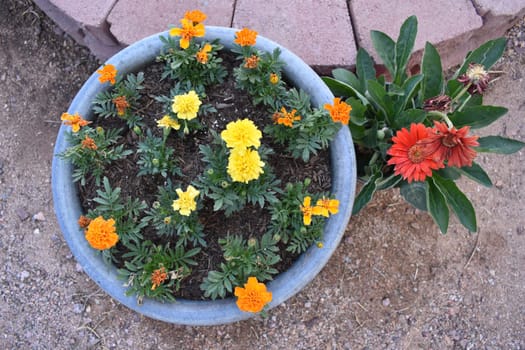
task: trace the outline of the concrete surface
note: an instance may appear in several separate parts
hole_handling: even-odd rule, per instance
[[[396,40],[402,21],[412,14],[418,17],[418,36],[416,40],[416,50],[423,48],[426,41],[432,42],[444,57],[443,64],[446,68],[461,62],[466,53],[489,39],[499,37],[525,14],[525,0],[422,0],[416,3],[399,0],[387,2],[380,0],[292,0],[288,1],[276,0],[218,0],[214,1],[200,0],[196,1],[186,0],[175,2],[168,0],[154,0],[146,2],[138,0],[34,0],[36,4],[79,43],[88,47],[101,61],[105,60],[124,47],[149,35],[166,30],[172,25],[177,25],[184,12],[191,9],[199,9],[208,14],[207,24],[242,28],[246,26],[283,45],[297,54],[307,63],[323,73],[336,66],[352,67],[355,63],[356,52],[359,47],[365,48],[375,57],[369,34],[370,30],[381,30]]]

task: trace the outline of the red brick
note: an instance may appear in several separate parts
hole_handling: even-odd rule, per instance
[[[255,30],[261,35],[279,43],[299,56],[308,64],[314,66],[352,65],[355,61],[356,49],[346,1],[342,0],[292,0],[288,1],[276,0],[257,1],[243,0],[237,0],[233,23],[233,27],[239,28],[246,27]]]
[[[405,19],[412,15],[416,15],[418,19],[418,33],[415,44],[415,50],[422,50],[427,41],[437,46],[443,58],[443,65],[447,67],[459,63],[469,50],[480,43],[470,41],[475,31],[481,27],[483,23],[471,2],[467,0],[422,0],[417,2],[417,6],[412,2],[401,0],[386,1],[382,0],[352,0],[350,4],[358,45],[366,49],[371,55],[377,59],[370,37],[370,30],[379,30],[389,35],[392,39],[397,40],[400,28]]]
[[[230,27],[233,14],[234,4],[234,0],[209,1],[201,0],[181,0],[177,1],[169,0],[144,1],[140,0],[119,0],[109,15],[108,20],[111,32],[120,43],[128,45],[145,37],[167,30],[172,26],[178,26],[181,19],[186,11],[191,10],[198,9],[205,13],[208,17],[204,23],[206,25],[213,25]]]
[[[65,14],[83,25],[98,27],[104,23],[109,13],[117,1],[118,0],[77,0],[73,1],[69,0],[48,0],[54,5],[62,10]]]

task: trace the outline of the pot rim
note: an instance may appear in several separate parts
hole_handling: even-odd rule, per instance
[[[123,282],[117,278],[117,269],[112,265],[107,265],[99,252],[90,247],[77,223],[78,218],[82,213],[76,185],[71,180],[73,167],[71,163],[56,156],[64,151],[68,146],[65,136],[70,127],[62,125],[57,136],[52,167],[52,188],[55,211],[62,233],[77,261],[92,280],[115,299],[129,308],[146,316],[166,322],[188,325],[218,325],[251,318],[254,314],[240,311],[233,298],[201,301],[178,299],[172,303],[163,303],[147,298],[139,306],[135,296],[126,296]],[[275,276],[274,280],[267,283],[268,290],[272,292],[273,298],[267,308],[272,308],[284,302],[305,287],[320,272],[336,249],[344,233],[351,214],[356,184],[356,164],[353,144],[348,126],[343,126],[330,145],[332,182],[332,192],[340,202],[339,213],[327,219],[323,235],[323,248],[311,247],[299,257],[289,269]],[[318,75],[300,58],[282,46],[259,35],[255,47],[271,53],[276,47],[281,50],[280,58],[286,63],[283,72],[293,85],[304,90],[311,96],[312,104],[319,107],[326,103],[332,103],[334,96]],[[168,36],[168,31],[152,35],[129,46],[110,58],[106,63],[115,65],[119,72],[126,73],[135,72],[155,59],[163,45],[158,36]],[[68,110],[70,114],[78,113],[87,119],[92,119],[91,102],[98,93],[108,88],[108,84],[99,84],[98,75],[95,71],[81,88],[73,100]],[[206,26],[206,36],[200,40],[210,40],[220,39],[220,43],[227,49],[231,50],[236,29],[224,27]]]

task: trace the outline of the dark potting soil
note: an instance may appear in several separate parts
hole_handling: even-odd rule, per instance
[[[230,121],[247,118],[251,119],[261,131],[272,121],[272,111],[261,105],[254,106],[249,95],[244,91],[236,88],[232,69],[240,64],[231,53],[223,52],[221,56],[228,73],[223,83],[207,88],[207,97],[201,102],[214,106],[218,111],[198,119],[205,128],[182,138],[173,133],[168,137],[167,145],[175,149],[175,154],[182,169],[182,176],[169,176],[173,183],[189,184],[201,174],[206,165],[200,160],[199,145],[208,144],[213,140],[210,130],[220,133]],[[222,251],[217,240],[229,234],[242,235],[245,239],[254,238],[258,239],[267,231],[270,215],[267,209],[262,209],[258,206],[248,205],[242,210],[227,217],[221,212],[213,211],[213,200],[205,199],[198,215],[205,232],[207,245],[195,258],[199,265],[192,267],[192,274],[182,281],[180,290],[174,293],[175,298],[204,299],[200,286],[210,270],[219,270],[219,264],[223,262]],[[283,147],[274,143],[263,134],[262,143],[274,150],[268,161],[277,178],[281,180],[281,189],[289,182],[303,181],[306,177],[312,180],[308,190],[312,193],[329,191],[331,186],[329,150],[324,150],[313,156],[307,164],[286,154]],[[112,163],[112,167],[107,167],[104,173],[113,188],[121,187],[121,199],[138,198],[146,202],[150,208],[156,197],[159,186],[166,185],[166,179],[160,175],[137,176],[139,170],[137,154],[132,154],[124,159]],[[155,136],[162,137],[162,129],[157,126],[157,121],[164,115],[163,104],[155,100],[155,96],[168,95],[174,83],[169,79],[161,80],[161,75],[164,69],[164,63],[154,63],[144,68],[144,81],[140,105],[144,106],[137,113],[143,117],[143,121]],[[117,118],[98,118],[90,125],[94,127],[100,126],[104,128],[122,128],[123,132],[119,142],[126,149],[135,149],[141,138],[128,128],[124,120]],[[84,212],[94,208],[96,204],[91,199],[97,196],[94,178],[88,178],[85,186],[78,186]],[[176,242],[177,237],[163,236],[157,235],[154,227],[147,227],[142,231],[143,236],[157,244],[166,244],[170,241]],[[281,261],[273,267],[282,272],[289,268],[298,256],[286,251],[284,247],[280,247]],[[125,251],[125,247],[119,243],[118,250]]]

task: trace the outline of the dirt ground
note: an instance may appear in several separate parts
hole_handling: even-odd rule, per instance
[[[28,0],[0,0],[0,349],[241,349],[252,348],[275,349],[525,349],[525,224],[524,151],[509,156],[481,155],[478,160],[487,170],[496,186],[488,190],[466,180],[461,184],[478,212],[479,231],[471,235],[454,219],[447,235],[442,235],[427,214],[416,211],[403,201],[395,190],[382,193],[359,215],[352,218],[342,243],[324,270],[308,287],[282,305],[270,311],[267,319],[257,318],[229,325],[209,327],[191,327],[168,324],[146,318],[116,303],[93,283],[77,264],[61,234],[54,216],[50,182],[51,160],[60,117],[83,82],[100,64],[88,52],[68,38]],[[498,68],[508,73],[492,85],[486,96],[486,103],[508,107],[508,115],[489,128],[483,129],[482,134],[497,134],[525,140],[525,44],[525,24],[523,20],[509,32],[510,45]]]

